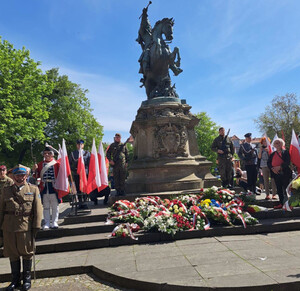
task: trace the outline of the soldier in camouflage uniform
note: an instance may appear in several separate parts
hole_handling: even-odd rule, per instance
[[[110,165],[113,166],[113,171],[115,188],[117,192],[117,195],[125,195],[125,187],[126,171],[128,160],[128,151],[126,145],[126,143],[121,143],[121,135],[118,133],[116,133],[114,138],[115,142],[110,145],[108,150],[107,151],[106,156],[109,161]]]
[[[18,165],[13,170],[14,180],[14,184],[5,186],[2,190],[2,194],[0,198],[0,227],[3,231],[4,249],[3,253],[5,257],[9,257],[12,271],[12,281],[6,290],[13,290],[21,285],[21,276],[20,272],[21,266],[20,257],[23,257],[23,283],[22,290],[29,290],[31,287],[31,271],[34,241],[37,231],[41,228],[42,212],[42,205],[38,187],[27,183],[26,180],[28,176],[28,168],[22,165]]]
[[[230,138],[225,136],[225,130],[222,126],[220,129],[219,127],[219,137],[215,138],[212,144],[211,149],[218,154],[218,166],[222,182],[222,186],[225,187],[231,187],[230,182],[232,179],[232,158],[234,153],[234,149],[233,144]]]

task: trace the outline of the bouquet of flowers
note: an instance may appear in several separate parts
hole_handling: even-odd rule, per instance
[[[300,175],[299,175],[294,179],[293,179],[291,183],[289,185],[287,191],[290,192],[289,204],[293,207],[295,207],[300,206]]]
[[[201,189],[199,195],[183,195],[172,197],[175,199],[163,199],[151,196],[137,198],[133,203],[126,200],[119,200],[114,203],[108,215],[107,223],[122,223],[113,232],[112,236],[128,236],[135,229],[141,228],[146,231],[155,231],[167,233],[173,235],[178,231],[210,229],[210,221],[220,224],[230,225],[243,223],[244,227],[248,224],[254,224],[258,221],[245,211],[245,204],[241,197],[236,196],[231,190],[214,187],[205,190]],[[251,205],[248,209],[253,212],[259,210],[255,205]],[[137,225],[137,228],[133,228],[132,225]]]

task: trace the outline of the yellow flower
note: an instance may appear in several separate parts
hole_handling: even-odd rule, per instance
[[[174,212],[176,214],[180,211],[177,209],[175,209]]]
[[[292,188],[296,189],[300,189],[300,178],[297,179],[292,182]]]
[[[174,209],[178,209],[178,205],[174,205],[173,207]]]
[[[180,206],[179,211],[182,212],[184,211],[182,206],[181,208]]]
[[[180,216],[182,216],[182,213],[180,212],[177,214]]]
[[[174,209],[171,207],[170,206],[169,211],[172,211]]]

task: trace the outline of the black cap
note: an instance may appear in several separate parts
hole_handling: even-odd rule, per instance
[[[78,139],[76,143],[79,144],[84,144],[84,140],[80,139],[79,141]]]
[[[245,138],[250,137],[251,137],[252,134],[250,133],[246,133],[244,136]]]
[[[53,153],[54,156],[54,152],[53,149],[47,146],[46,146],[43,151],[43,152],[48,151]]]

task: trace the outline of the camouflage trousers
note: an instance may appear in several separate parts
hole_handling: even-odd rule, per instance
[[[218,161],[218,167],[222,182],[222,185],[225,186],[226,186],[231,183],[232,177],[232,164],[231,159],[223,158],[219,158]]]
[[[124,191],[125,189],[125,188],[126,170],[125,165],[121,164],[117,164],[113,167],[114,183],[115,189],[118,191]]]

